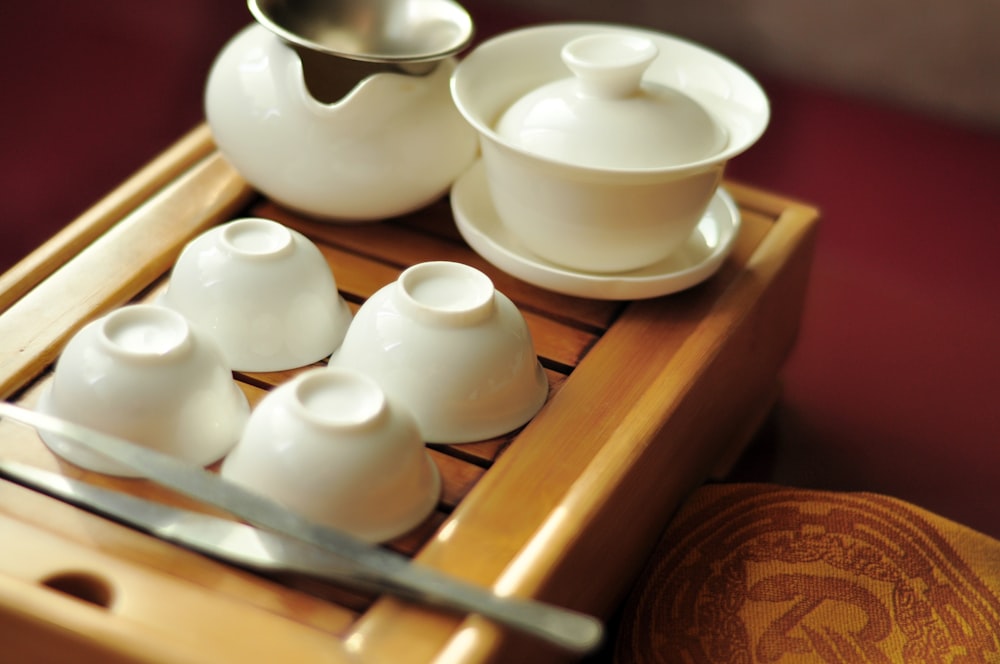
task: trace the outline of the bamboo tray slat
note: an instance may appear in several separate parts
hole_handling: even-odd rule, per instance
[[[410,216],[376,224],[330,225],[302,218],[255,193],[213,148],[202,126],[0,280],[0,393],[30,407],[50,379],[52,364],[69,337],[85,323],[119,305],[155,298],[183,244],[214,224],[243,215],[273,218],[310,236],[327,257],[344,297],[355,308],[409,265],[426,260],[456,260],[484,270],[523,311],[550,382],[549,399],[541,413],[522,429],[486,442],[429,446],[445,484],[439,508],[425,523],[387,546],[428,565],[507,594],[531,596],[605,616],[621,598],[682,496],[737,454],[775,399],[778,371],[794,342],[803,301],[817,212],[810,206],[733,182],[725,184],[740,206],[743,223],[734,252],[714,277],[693,289],[663,298],[633,302],[598,301],[550,293],[498,271],[468,248],[457,234],[446,199]],[[445,614],[385,598],[361,596],[316,579],[251,574],[143,535],[9,483],[0,482],[0,541],[17,539],[17,547],[0,547],[0,634],[15,652],[54,658],[71,648],[79,662],[274,661],[275,653],[296,662],[340,661],[347,654],[368,661],[554,661],[558,655],[476,617]],[[114,478],[80,470],[54,458],[31,429],[0,421],[0,455],[135,494],[196,509],[205,509],[146,481]],[[297,371],[235,374],[252,405]],[[67,573],[75,585],[69,593],[61,585]]]

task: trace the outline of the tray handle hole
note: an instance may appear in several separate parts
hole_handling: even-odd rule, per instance
[[[102,608],[110,608],[114,594],[111,584],[99,576],[87,572],[73,571],[54,574],[42,580],[42,585],[57,591]]]

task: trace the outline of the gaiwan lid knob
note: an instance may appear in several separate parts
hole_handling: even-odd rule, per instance
[[[497,131],[504,139],[533,154],[584,167],[634,169],[666,168],[704,160],[721,151],[727,143],[726,132],[699,103],[676,89],[643,78],[648,67],[659,55],[656,45],[644,36],[630,33],[597,33],[573,39],[562,48],[561,57],[574,76],[544,85],[514,102],[498,121]]]

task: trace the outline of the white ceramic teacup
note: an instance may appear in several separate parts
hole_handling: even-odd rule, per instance
[[[351,320],[351,312],[338,291],[335,279],[325,258],[316,246],[301,233],[270,220],[244,217],[210,229],[190,242],[182,251],[172,270],[167,288],[160,301],[201,326],[218,341],[231,369],[242,371],[276,371],[301,367],[326,358],[340,343]]]
[[[426,441],[445,443],[462,443],[486,439],[506,433],[528,422],[543,405],[548,393],[548,380],[539,362],[525,320],[511,300],[495,289],[491,280],[479,270],[463,264],[451,262],[425,262],[404,270],[397,280],[372,295],[357,312],[340,349],[330,358],[329,367],[354,369],[370,375],[391,395],[410,408]]]
[[[459,64],[452,79],[452,93],[459,111],[478,132],[490,195],[500,220],[530,251],[557,265],[584,272],[622,272],[642,268],[665,258],[690,237],[720,184],[727,161],[757,141],[769,120],[769,104],[761,88],[745,71],[724,58],[695,44],[660,33],[621,26],[588,24],[553,24],[508,32],[481,44]]]
[[[372,379],[356,372],[314,368],[270,391],[256,407],[237,446],[222,464],[221,476],[270,498],[315,521],[349,532],[367,541],[382,542],[403,534],[421,523],[436,506],[440,492],[439,472],[425,449],[415,422],[405,407],[386,395]]]
[[[155,305],[128,305],[91,322],[73,336],[57,360],[52,381],[43,393],[38,410],[98,430],[202,466],[222,458],[238,441],[250,411],[246,398],[235,383],[214,340],[174,311]],[[80,467],[110,474],[135,477],[135,471],[62,437],[45,434],[41,437],[53,452]]]

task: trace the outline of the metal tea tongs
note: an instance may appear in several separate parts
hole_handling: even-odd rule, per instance
[[[221,509],[254,525],[188,511],[101,488],[12,461],[0,460],[0,476],[86,509],[109,516],[158,537],[249,568],[272,572],[285,571],[312,574],[361,591],[382,593],[452,611],[474,613],[581,655],[595,648],[602,638],[603,626],[595,617],[536,601],[502,596],[415,563],[402,555],[362,541],[346,533],[309,521],[275,502],[232,483],[211,472],[107,434],[7,402],[0,402],[0,416],[74,441],[130,467],[148,479],[201,502]]]

